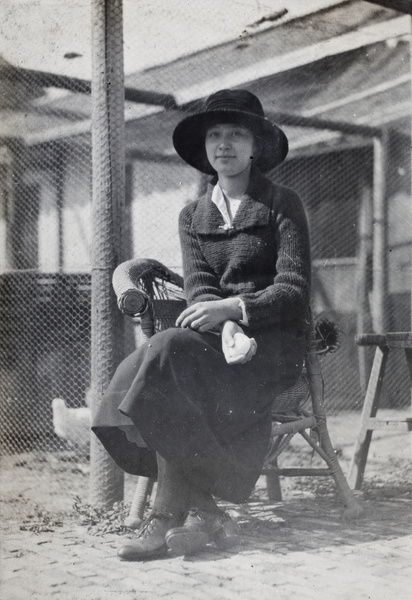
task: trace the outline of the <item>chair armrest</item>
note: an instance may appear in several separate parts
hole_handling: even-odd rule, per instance
[[[155,296],[155,279],[170,283],[178,288],[183,289],[183,278],[178,274],[172,271],[158,261],[151,259],[131,259],[120,264],[115,270],[113,274],[112,283],[117,299],[118,307],[124,314],[135,317],[140,316],[146,312],[149,306],[151,301]]]

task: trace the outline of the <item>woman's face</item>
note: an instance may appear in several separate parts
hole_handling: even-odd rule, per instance
[[[250,169],[255,149],[254,137],[251,131],[242,125],[232,124],[217,124],[208,129],[205,140],[205,146],[207,157],[211,165],[219,175],[230,177],[236,176]]]

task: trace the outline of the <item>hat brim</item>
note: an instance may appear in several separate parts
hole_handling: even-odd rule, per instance
[[[220,123],[240,124],[250,129],[259,141],[260,153],[255,163],[262,172],[266,172],[277,166],[286,158],[288,151],[288,141],[284,132],[275,124],[265,117],[261,117],[248,112],[238,110],[218,109],[220,110],[207,111],[188,116],[177,125],[173,134],[173,143],[177,152],[186,163],[207,174],[215,175],[216,171],[212,167],[207,159],[205,147],[205,138],[207,130],[214,125]]]

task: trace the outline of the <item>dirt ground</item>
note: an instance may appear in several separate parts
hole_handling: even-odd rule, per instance
[[[3,525],[3,535],[7,535],[7,522],[19,520],[20,527],[36,532],[56,527],[73,520],[89,526],[100,519],[88,505],[89,465],[87,459],[68,452],[33,452],[2,457],[0,475],[0,514]],[[393,431],[380,431],[373,434],[364,481],[360,495],[367,500],[374,499],[399,498],[412,499],[412,437],[406,432],[401,434]],[[328,419],[329,429],[335,449],[339,457],[343,470],[347,472],[355,439],[359,426],[359,413],[345,412]],[[316,497],[334,494],[334,484],[331,478],[306,478],[283,478],[282,485],[284,501],[305,495]],[[291,448],[282,455],[282,464],[293,465],[303,461],[305,466],[315,465],[309,448],[297,439]],[[380,410],[379,418],[400,418],[408,414],[406,410],[400,411]],[[108,518],[115,522],[117,530],[123,513],[123,507],[117,507],[117,515],[100,515],[101,520],[106,522]],[[128,477],[125,484],[125,503],[130,502],[135,482],[134,478]],[[266,495],[264,477],[260,479],[252,499],[263,499]]]

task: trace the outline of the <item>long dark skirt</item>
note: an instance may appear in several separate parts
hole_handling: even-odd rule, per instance
[[[255,334],[258,350],[252,360],[243,365],[228,365],[222,352],[220,337],[209,333],[202,334],[188,329],[170,329],[157,334],[123,361],[118,368],[94,416],[92,428],[113,458],[127,472],[139,475],[156,476],[156,452],[181,470],[193,484],[222,499],[236,503],[246,502],[259,476],[267,449],[271,425],[271,407],[279,394],[295,383],[301,371],[305,348],[305,336],[272,328]],[[130,440],[132,432],[141,435],[147,447]]]

